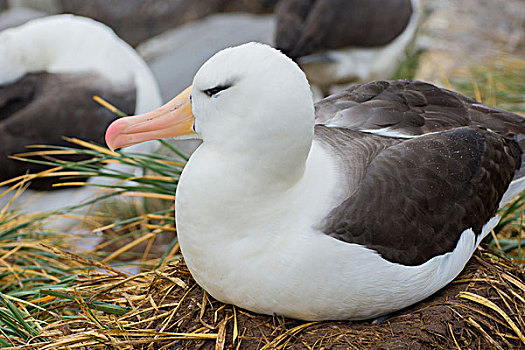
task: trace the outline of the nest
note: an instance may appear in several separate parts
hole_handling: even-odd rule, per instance
[[[18,346],[17,349],[97,349],[101,348],[130,349],[469,349],[525,349],[525,271],[521,266],[485,250],[478,250],[456,280],[426,300],[392,315],[381,323],[367,321],[357,322],[304,322],[276,316],[259,315],[215,300],[199,287],[192,278],[182,258],[158,269],[129,276],[112,269],[105,273],[93,271],[78,281],[76,287],[68,290],[43,292],[49,298],[63,298],[68,295],[73,297],[54,304],[54,310],[49,310],[57,320],[44,326],[38,341],[34,341],[32,345]],[[77,259],[69,253],[59,253],[67,259]],[[70,312],[73,317],[60,317],[66,309]]]

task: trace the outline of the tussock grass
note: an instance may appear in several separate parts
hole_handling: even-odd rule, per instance
[[[130,276],[118,266],[131,264],[120,261],[133,259],[135,265],[152,272],[164,263],[180,257],[175,236],[173,204],[175,189],[183,164],[170,158],[156,155],[128,154],[110,151],[105,148],[76,139],[67,139],[73,144],[82,148],[38,146],[38,150],[16,155],[16,159],[48,165],[50,169],[37,174],[29,174],[1,184],[9,187],[1,196],[9,192],[22,193],[29,181],[39,177],[53,177],[70,180],[76,177],[89,177],[105,178],[111,181],[57,183],[56,186],[82,185],[100,188],[100,197],[52,212],[24,215],[10,209],[12,202],[0,210],[0,346],[20,348],[60,348],[56,337],[69,334],[76,326],[92,322],[94,326],[105,328],[105,315],[113,317],[124,314],[132,310],[118,304],[84,299],[77,289],[79,284],[96,277],[110,279],[115,276],[126,278]],[[95,236],[102,233],[107,239],[81,255],[73,253],[78,236]],[[52,230],[54,220],[65,218],[77,218],[83,229],[65,233]],[[166,208],[150,212],[144,209],[144,201],[151,198],[167,201]],[[90,159],[74,163],[58,160],[56,156],[73,153],[90,155]],[[117,163],[132,166],[124,170],[110,165]],[[150,170],[148,175],[137,175],[137,168]],[[59,333],[50,333],[45,330],[56,325]],[[107,345],[112,340],[109,334],[101,343]],[[164,239],[164,245],[159,245],[159,239],[169,234],[168,240]],[[136,198],[136,201],[121,201],[122,198]],[[80,216],[76,209],[85,209]],[[173,149],[168,143],[164,146]],[[88,334],[90,340],[96,339]]]
[[[510,54],[503,54],[482,64],[477,64],[463,67],[456,71],[451,73],[449,79],[452,87],[456,90],[483,103],[494,106],[525,116],[525,58],[514,56]]]
[[[63,317],[67,317],[67,313],[60,315],[52,310],[61,306],[61,302],[54,297],[46,298],[43,289],[52,291],[74,286],[81,277],[95,267],[63,259],[48,247],[55,245],[66,247],[71,234],[46,231],[40,223],[43,215],[33,215],[17,216],[5,211],[0,217],[0,344],[3,348],[18,344],[28,344],[45,341],[41,334],[46,324],[55,322]]]

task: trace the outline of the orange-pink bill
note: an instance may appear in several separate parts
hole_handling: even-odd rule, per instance
[[[192,87],[190,86],[177,96],[164,105],[153,111],[139,115],[120,118],[113,122],[106,131],[105,138],[107,146],[112,150],[133,145],[147,141],[185,135],[194,133],[193,126],[194,117],[192,111],[190,97]]]

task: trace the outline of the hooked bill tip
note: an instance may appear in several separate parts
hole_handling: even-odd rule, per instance
[[[128,126],[126,122],[120,119],[116,119],[107,129],[105,135],[105,140],[107,145],[110,150],[114,151],[115,149],[120,147],[115,141],[119,138],[117,137],[123,133],[123,132],[127,127]]]

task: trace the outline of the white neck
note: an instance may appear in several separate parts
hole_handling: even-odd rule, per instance
[[[209,145],[205,141],[192,156],[184,170],[183,175],[189,181],[179,181],[178,192],[190,191],[202,196],[202,200],[209,204],[216,198],[220,200],[217,205],[222,206],[226,204],[235,207],[239,202],[239,197],[244,201],[252,201],[259,202],[266,197],[271,197],[276,193],[280,193],[294,187],[304,175],[306,161],[310,147],[286,146],[281,151],[269,152],[267,148],[265,154],[255,145],[246,152],[239,151],[227,152],[213,144]],[[215,193],[199,193],[202,188],[213,188]]]

